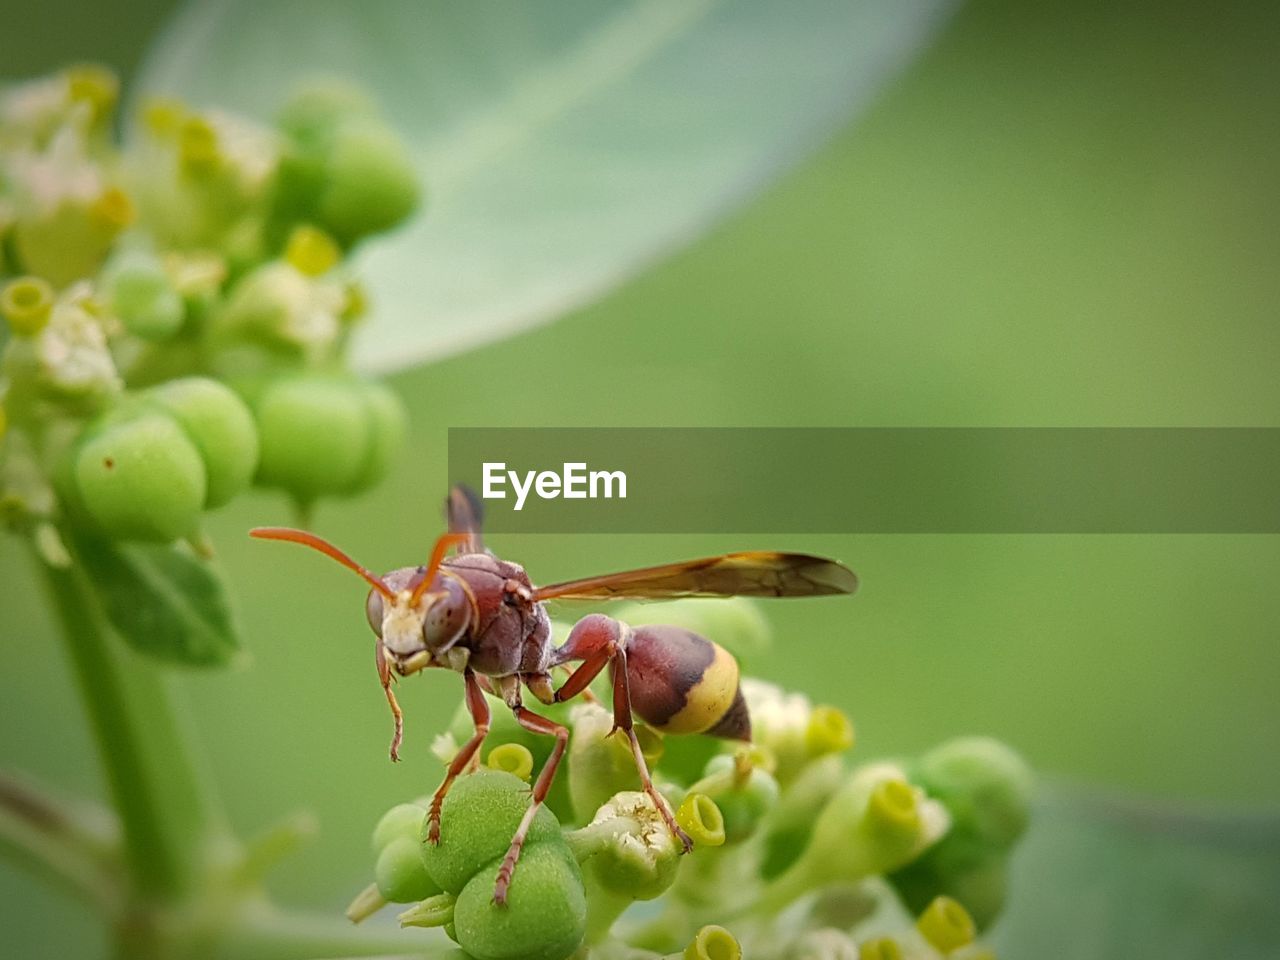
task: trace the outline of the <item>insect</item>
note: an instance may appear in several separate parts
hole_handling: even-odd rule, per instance
[[[441,808],[450,787],[478,753],[491,723],[486,691],[501,698],[525,730],[554,737],[556,742],[533,787],[531,805],[518,826],[497,875],[493,900],[502,905],[534,816],[547,795],[568,742],[569,730],[523,705],[522,687],[543,704],[559,703],[583,694],[606,667],[612,681],[614,728],[628,739],[641,784],[686,852],[693,845],[654,786],[633,727],[633,715],[668,733],[701,733],[728,739],[751,740],[750,717],[738,683],[738,666],[730,654],[712,641],[676,626],[631,626],[597,613],[578,620],[562,647],[554,647],[545,601],[695,597],[798,597],[854,593],[856,574],[835,561],[804,554],[761,551],[742,552],[535,587],[520,565],[498,558],[482,545],[480,501],[466,487],[453,487],[445,504],[449,531],[438,539],[426,565],[399,568],[379,577],[324,540],[306,531],[276,527],[255,528],[252,537],[302,544],[323,553],[361,576],[370,585],[365,614],[374,633],[377,671],[395,722],[390,754],[397,761],[403,737],[403,716],[392,687],[395,676],[408,676],[432,667],[461,672],[475,732],[454,756],[428,810],[428,842],[439,843]],[[552,670],[578,664],[557,689]]]

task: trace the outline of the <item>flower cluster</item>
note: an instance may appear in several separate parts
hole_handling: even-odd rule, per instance
[[[1018,756],[997,741],[976,737],[951,740],[913,760],[847,763],[855,732],[846,714],[764,681],[748,679],[741,685],[753,715],[754,743],[747,745],[640,730],[642,746],[658,787],[695,845],[687,857],[641,786],[625,739],[613,734],[605,684],[589,700],[547,710],[572,730],[567,761],[519,861],[507,907],[492,903],[494,873],[529,802],[528,782],[550,753],[551,743],[520,728],[496,698],[488,743],[444,803],[439,847],[425,841],[425,801],[393,807],[375,830],[376,882],[353,902],[349,916],[361,921],[389,902],[412,904],[399,918],[405,926],[440,926],[475,960],[591,958],[597,960],[640,960],[665,957],[770,960],[976,960],[995,956],[979,939],[1002,907],[1009,858],[1027,823],[1032,776]],[[647,604],[622,615],[677,624],[706,633],[740,655],[759,652],[769,629],[749,600]],[[462,710],[449,730],[436,739],[435,753],[447,762],[470,732]]]
[[[310,89],[291,100],[270,125],[163,99],[144,104],[122,146],[114,136],[117,81],[110,72],[88,65],[0,91],[0,311],[7,326],[0,394],[0,494],[9,524],[34,534],[48,561],[57,562],[60,524],[120,540],[198,542],[202,511],[225,504],[252,483],[283,490],[304,510],[319,497],[353,494],[376,483],[404,438],[404,412],[394,394],[347,372],[346,345],[367,304],[347,257],[362,240],[404,222],[420,201],[407,151],[370,104],[344,89]]]

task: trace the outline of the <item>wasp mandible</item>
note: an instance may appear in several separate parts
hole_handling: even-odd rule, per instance
[[[408,676],[433,667],[461,672],[475,732],[453,758],[428,810],[428,842],[439,843],[441,806],[449,789],[480,749],[491,723],[486,691],[501,698],[525,730],[554,737],[556,742],[533,787],[531,805],[517,828],[497,876],[493,900],[503,904],[527,833],[551,786],[568,741],[569,729],[525,707],[522,687],[544,704],[560,703],[582,694],[607,666],[612,684],[614,727],[627,737],[643,788],[686,851],[693,846],[652,781],[633,726],[633,713],[660,731],[750,741],[751,725],[733,656],[713,641],[676,626],[631,626],[597,613],[577,621],[562,647],[554,647],[545,601],[696,597],[800,597],[854,593],[857,575],[836,561],[804,554],[763,551],[742,552],[535,587],[521,565],[498,558],[482,545],[480,502],[473,492],[458,485],[445,500],[449,531],[437,540],[427,565],[400,568],[378,577],[330,543],[304,530],[274,527],[254,528],[250,536],[303,544],[329,556],[369,582],[366,615],[376,637],[376,668],[394,719],[391,758],[398,761],[403,735],[403,716],[392,688],[393,675]],[[553,685],[552,670],[578,664],[558,688]]]

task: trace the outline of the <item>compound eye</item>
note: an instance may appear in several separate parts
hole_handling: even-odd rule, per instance
[[[382,632],[384,601],[380,593],[371,589],[366,600],[366,613],[369,624],[375,634],[381,639]]]

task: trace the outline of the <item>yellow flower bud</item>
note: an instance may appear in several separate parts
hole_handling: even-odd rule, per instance
[[[735,937],[727,930],[721,926],[708,925],[700,929],[683,953],[684,960],[741,960],[742,954],[741,948]]]
[[[308,276],[320,276],[336,266],[341,258],[341,250],[330,235],[317,227],[305,224],[297,227],[293,230],[287,242],[285,252],[285,260],[302,273]]]
[[[972,942],[976,935],[976,928],[971,916],[959,902],[947,896],[937,896],[917,919],[917,928],[929,943],[944,954],[949,953]]]
[[[0,292],[0,309],[14,333],[25,336],[31,336],[37,333],[47,324],[54,302],[54,290],[48,282],[38,277],[28,276],[13,279]]]
[[[534,761],[532,754],[525,746],[515,743],[506,743],[493,748],[489,753],[486,764],[491,769],[500,770],[510,773],[528,782],[532,774]]]

